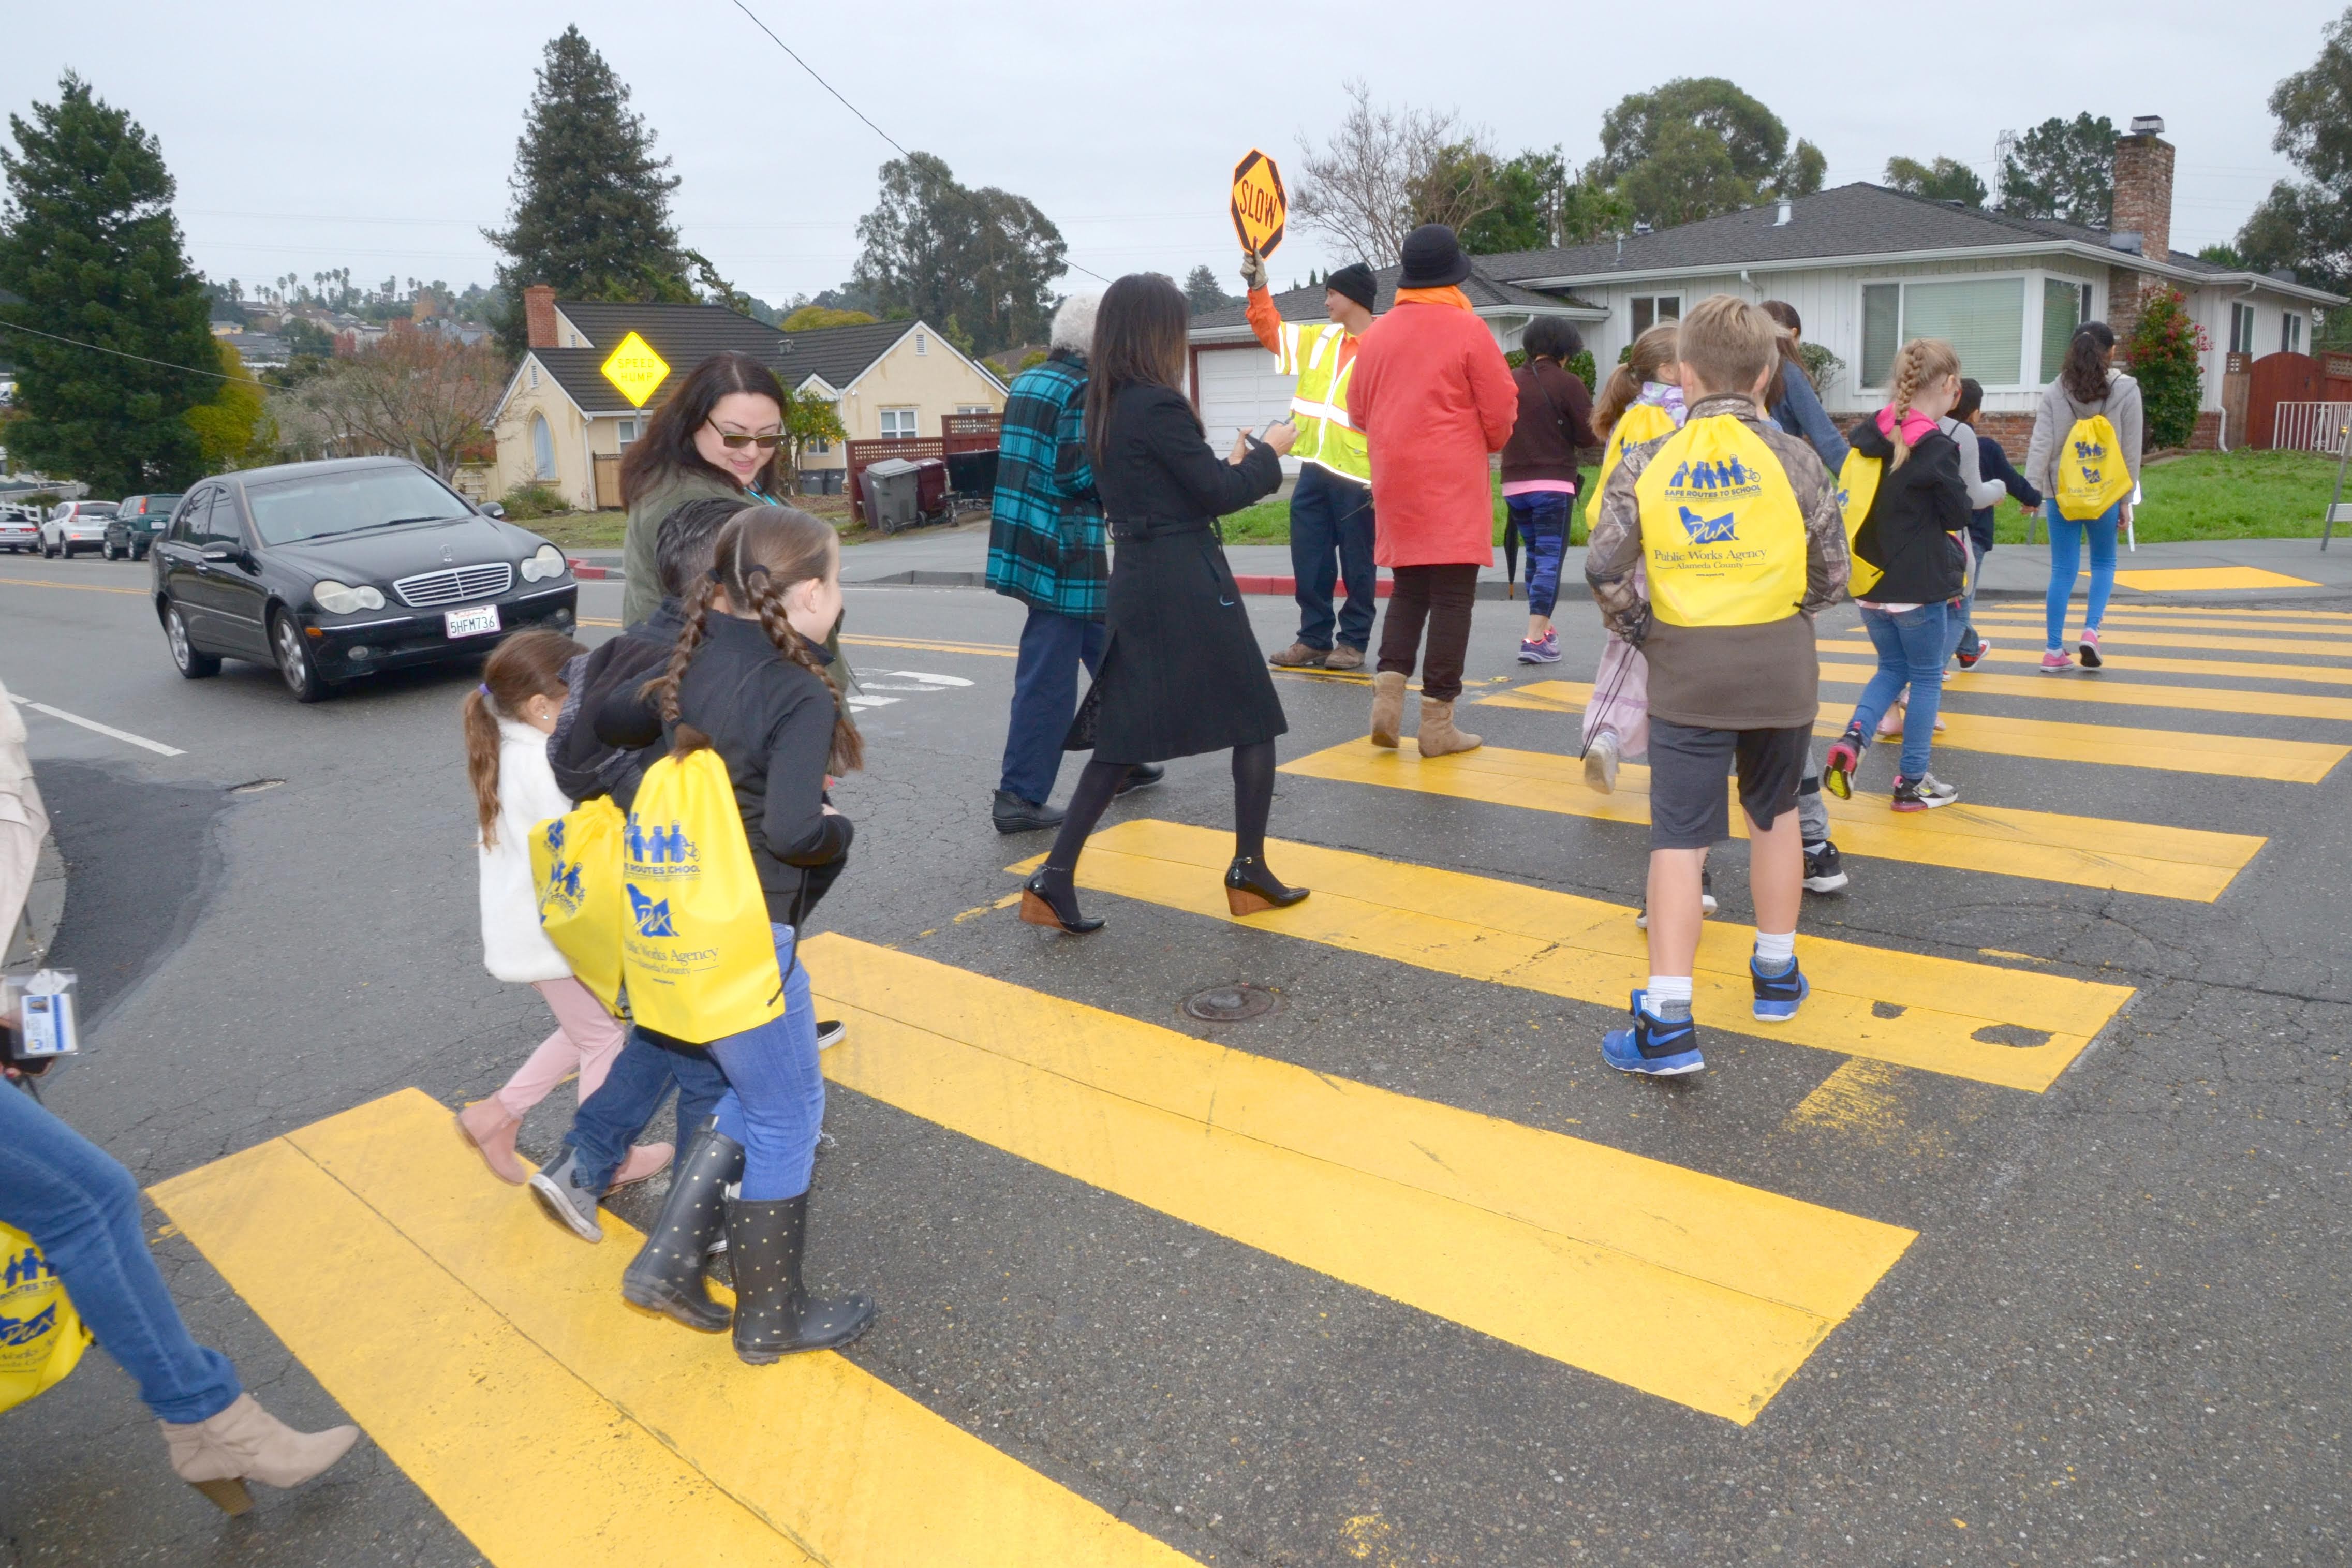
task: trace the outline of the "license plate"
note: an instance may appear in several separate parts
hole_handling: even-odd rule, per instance
[[[498,605],[488,605],[445,612],[446,635],[452,639],[494,633],[502,629]]]

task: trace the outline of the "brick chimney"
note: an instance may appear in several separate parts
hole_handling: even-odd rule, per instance
[[[2112,166],[2113,201],[2110,231],[2114,235],[2137,234],[2140,237],[2139,253],[2150,261],[2168,262],[2175,149],[2160,137],[2165,124],[2159,116],[2135,117],[2130,132],[2117,139]]]
[[[555,306],[555,290],[548,285],[531,285],[523,289],[528,342],[531,348],[552,348],[558,345],[557,315]],[[2165,149],[2168,188],[2170,148]]]

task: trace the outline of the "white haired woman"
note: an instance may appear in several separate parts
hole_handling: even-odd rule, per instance
[[[1003,423],[997,483],[993,498],[987,585],[1029,607],[1021,638],[1000,784],[992,801],[992,821],[1001,833],[1055,827],[1064,815],[1048,804],[1076,704],[1078,668],[1097,671],[1104,647],[1108,566],[1104,521],[1087,446],[1083,417],[1098,295],[1085,293],[1066,298],[1054,318],[1046,360],[1022,372],[1011,384]],[[1124,789],[1157,782],[1164,770],[1155,765],[1135,769]]]

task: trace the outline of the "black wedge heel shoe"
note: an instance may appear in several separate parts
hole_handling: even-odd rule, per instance
[[[1105,922],[1101,918],[1087,918],[1079,913],[1073,885],[1065,885],[1056,891],[1048,884],[1046,869],[1042,868],[1024,885],[1019,918],[1026,923],[1057,929],[1072,934],[1086,934],[1100,929]]]
[[[1224,878],[1230,913],[1237,919],[1273,910],[1292,907],[1307,897],[1309,889],[1283,885],[1256,858],[1236,856],[1231,863]]]

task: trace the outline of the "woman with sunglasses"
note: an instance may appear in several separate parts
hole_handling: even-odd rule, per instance
[[[744,505],[781,504],[790,492],[789,446],[783,434],[784,389],[772,371],[750,355],[732,352],[715,354],[699,363],[653,415],[643,435],[625,450],[621,466],[621,489],[626,514],[623,624],[633,626],[651,616],[662,601],[656,545],[661,522],[682,503],[707,497],[743,500]]]

